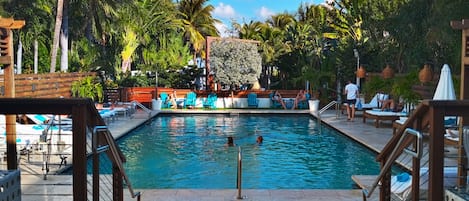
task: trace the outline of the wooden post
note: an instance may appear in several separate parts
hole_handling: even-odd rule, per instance
[[[6,98],[15,98],[14,68],[14,61],[13,38],[13,34],[12,29],[18,29],[24,26],[25,21],[17,21],[12,18],[0,18],[0,64],[3,65],[4,70],[5,94]],[[17,163],[16,135],[16,115],[6,115],[6,122],[7,150],[7,169],[12,170],[17,169],[18,164]]]
[[[451,26],[453,29],[462,30],[462,42],[461,63],[461,70],[460,99],[462,100],[469,99],[469,88],[465,88],[464,86],[468,86],[469,84],[469,19],[464,19],[461,21],[451,21]]]
[[[461,71],[460,94],[460,100],[469,99],[469,87],[464,87],[469,85],[469,19],[464,19],[461,21],[451,21],[450,25],[454,29],[462,31],[462,35],[461,40],[462,44],[461,57]],[[463,145],[465,140],[461,136],[458,142],[459,146],[458,153],[458,168],[458,179],[458,186],[466,186],[467,168],[467,161],[465,149]],[[461,135],[465,120],[462,116],[459,119],[459,129]]]

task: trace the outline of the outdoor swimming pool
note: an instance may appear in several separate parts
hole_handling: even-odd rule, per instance
[[[242,150],[242,187],[246,189],[350,189],[354,187],[350,175],[361,174],[379,174],[379,165],[375,161],[376,154],[325,125],[318,125],[317,120],[307,115],[231,115],[227,114],[207,115],[184,115],[160,115],[153,119],[151,123],[142,126],[117,141],[127,159],[125,166],[126,171],[134,188],[145,189],[236,189],[238,145]],[[232,147],[225,146],[228,136],[233,136],[236,146]],[[259,134],[263,136],[264,142],[260,145],[256,145],[256,138]]]

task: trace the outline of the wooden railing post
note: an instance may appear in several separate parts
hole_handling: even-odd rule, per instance
[[[73,134],[73,183],[73,201],[80,201],[87,200],[87,177],[86,146],[87,118],[88,114],[86,105],[78,105],[72,108],[73,124],[72,122]]]

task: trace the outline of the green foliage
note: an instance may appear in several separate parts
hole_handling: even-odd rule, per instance
[[[220,40],[212,42],[210,57],[210,65],[215,75],[214,77],[214,81],[225,84],[235,84],[239,85],[249,83],[253,83],[257,82],[262,69],[261,62],[262,59],[255,44],[229,40]]]
[[[126,74],[123,78],[118,81],[118,85],[124,87],[140,87],[151,86],[151,80],[145,75],[141,75],[131,76],[130,74]]]
[[[100,82],[99,83],[99,79],[100,78],[88,76],[81,80],[73,82],[71,87],[72,95],[75,97],[86,98],[90,98],[94,101],[97,99],[100,104],[103,100],[103,88]]]
[[[384,79],[380,76],[372,76],[370,79],[363,84],[363,93],[367,96],[365,97],[370,98],[379,92],[388,93],[390,93],[392,91],[392,87],[394,82],[394,79]]]
[[[416,104],[421,98],[421,96],[413,90],[412,91],[412,86],[419,83],[418,76],[418,71],[413,71],[404,76],[400,77],[395,77],[394,84],[393,82],[391,94],[395,96],[396,97],[400,97],[407,103],[411,103]]]
[[[188,45],[185,45],[181,37],[174,33],[167,36],[163,36],[159,38],[159,47],[149,48],[143,50],[143,58],[150,68],[144,70],[148,70],[161,72],[165,70],[178,70],[185,66],[191,58],[191,56]]]

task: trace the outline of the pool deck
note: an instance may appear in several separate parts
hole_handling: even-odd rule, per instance
[[[275,190],[253,189],[242,189],[241,196],[245,199],[237,199],[238,195],[238,189],[217,189],[209,190],[187,189],[136,189],[142,193],[141,201],[213,201],[245,200],[254,201],[288,201],[292,200],[301,201],[307,201],[324,200],[335,201],[348,200],[346,201],[362,200],[361,189],[345,190],[337,190],[333,189],[315,190],[302,189],[294,190]],[[362,117],[360,112],[357,112],[357,116],[353,122],[347,121],[346,115],[337,114],[335,110],[331,110],[323,113],[320,118],[322,122],[327,124],[353,139],[363,144],[372,150],[380,152],[392,135],[392,129],[391,122],[382,122],[380,127],[376,128],[372,120],[362,124]],[[50,175],[48,180],[42,180],[41,175],[28,175],[22,174],[22,200],[27,201],[58,200],[64,201],[73,200],[72,193],[72,180],[71,176],[63,175]],[[179,109],[173,110],[153,111],[151,115],[141,112],[134,114],[133,118],[120,118],[108,126],[115,138],[119,138],[160,113],[224,113],[234,115],[243,113],[252,114],[272,113],[287,114],[297,114],[301,113],[314,115],[308,110],[281,110],[263,109],[249,110],[243,109],[237,110],[233,109],[227,110],[198,110]],[[379,192],[376,190],[373,196],[367,200],[378,200]],[[126,200],[136,200],[129,197],[128,189],[125,189]]]

